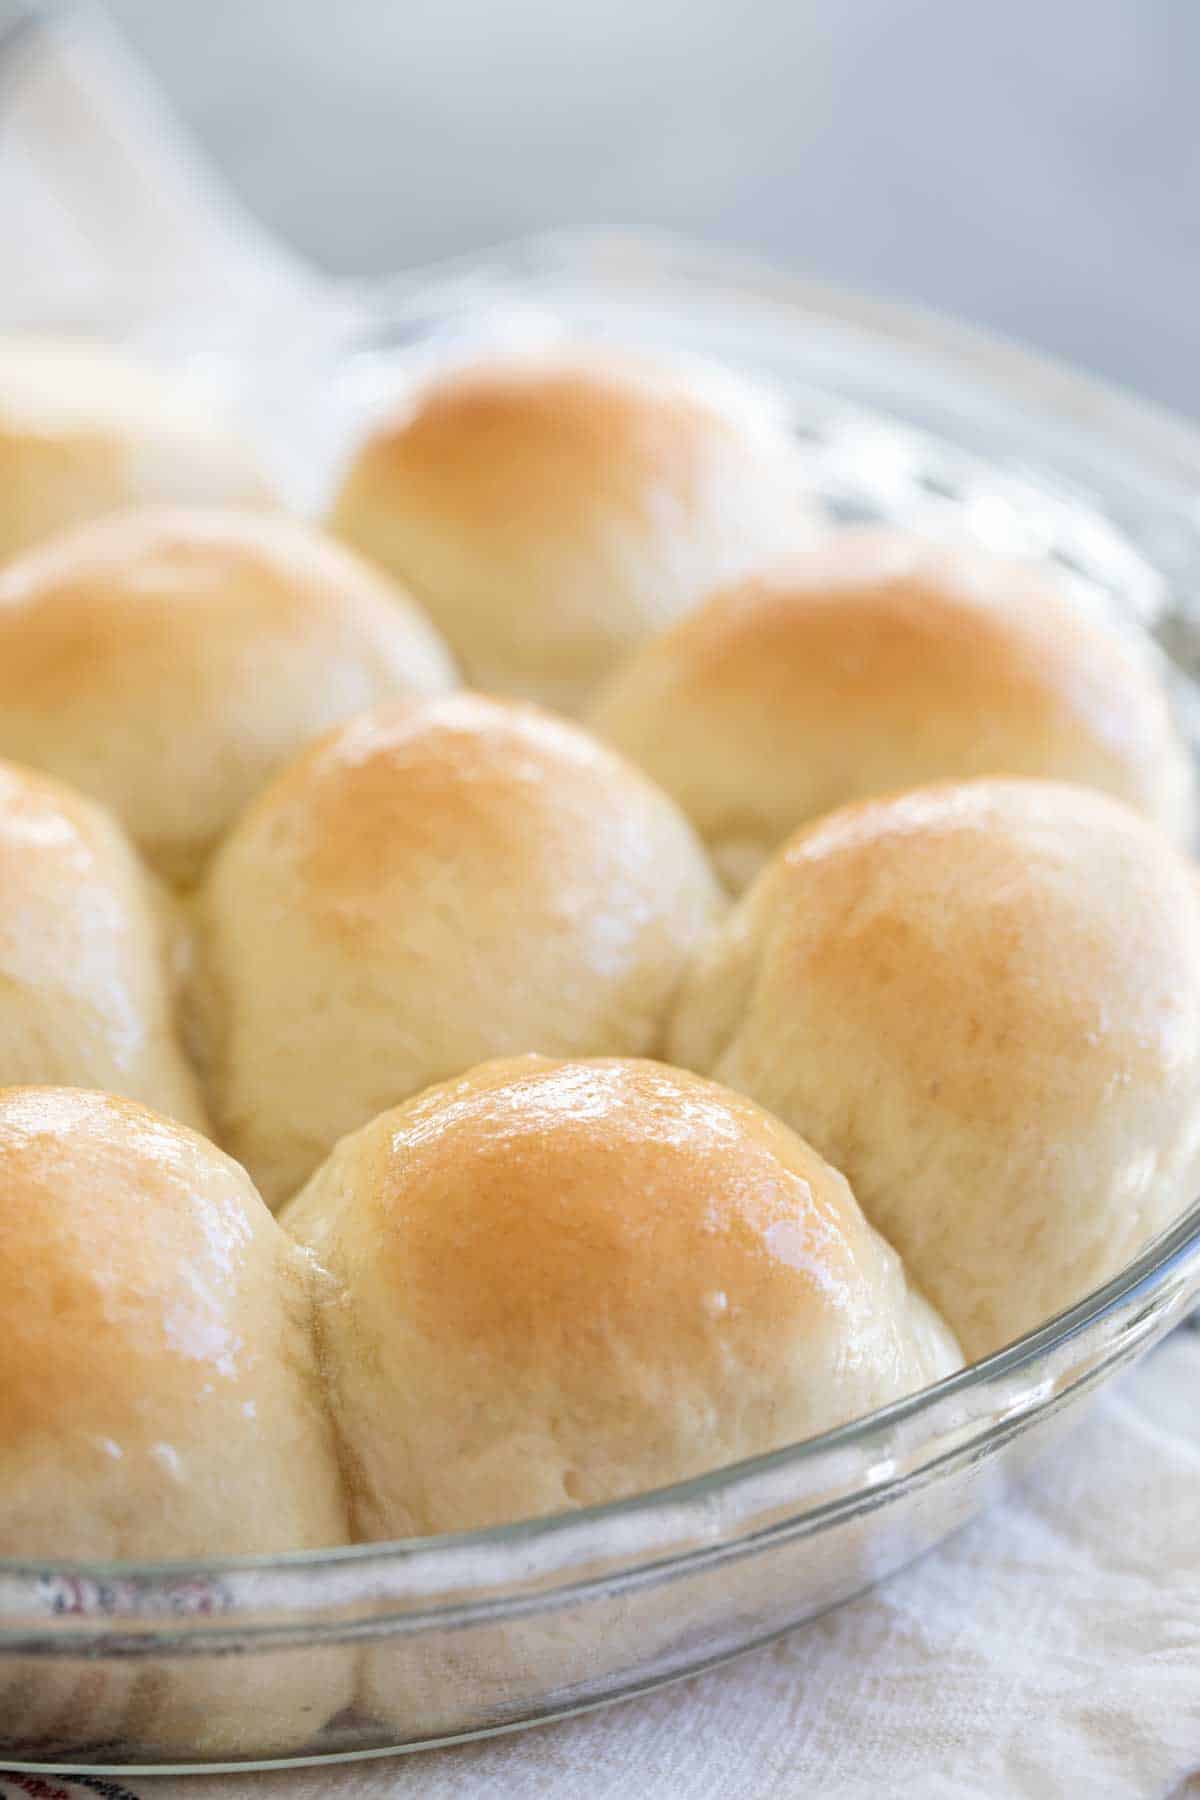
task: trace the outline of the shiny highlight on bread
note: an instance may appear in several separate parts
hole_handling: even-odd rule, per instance
[[[808,1139],[848,1177],[868,1217],[889,1238],[974,1360],[1023,1335],[1116,1274],[1200,1192],[1200,898],[1196,870],[1156,829],[1119,802],[1077,786],[1012,780],[940,785],[843,809],[799,831],[762,873],[696,961],[684,985],[668,1038],[671,1058],[755,1097]]]

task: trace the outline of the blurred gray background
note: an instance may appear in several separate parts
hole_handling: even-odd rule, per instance
[[[1063,355],[1200,418],[1200,0],[619,0],[336,0],[205,0],[112,0],[111,9],[232,182],[261,217],[334,272],[383,272],[551,224],[650,223],[763,252],[802,272],[953,312]]]

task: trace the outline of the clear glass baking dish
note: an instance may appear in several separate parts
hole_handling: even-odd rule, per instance
[[[817,1439],[622,1503],[456,1537],[215,1564],[49,1566],[0,1563],[0,1761],[11,1768],[68,1771],[264,1766],[410,1749],[519,1727],[620,1698],[705,1667],[800,1624],[907,1564],[1000,1495],[1076,1416],[1087,1397],[1179,1322],[1200,1295],[1200,1202],[1115,1281],[1015,1345],[921,1394]],[[1156,638],[1170,659],[1183,726],[1198,741],[1193,677],[1200,669],[1200,434],[1130,399],[956,325],[814,286],[687,245],[594,233],[540,240],[388,284],[373,295],[366,327],[239,357],[192,342],[172,349],[194,372],[231,382],[263,425],[294,497],[315,505],[363,415],[426,362],[476,342],[574,332],[723,358],[774,385],[804,447],[813,499],[836,518],[881,517],[1051,559],[1078,590]]]

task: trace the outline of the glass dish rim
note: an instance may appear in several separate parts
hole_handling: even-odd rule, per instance
[[[517,282],[554,272],[605,274],[627,261],[637,275],[701,286],[711,292],[723,286],[750,300],[792,308],[832,325],[888,341],[891,347],[918,350],[946,364],[959,363],[984,387],[1017,382],[1035,402],[1044,421],[1080,427],[1107,437],[1107,447],[1135,453],[1145,471],[1186,490],[1200,483],[1200,423],[1068,359],[918,301],[879,295],[795,272],[749,250],[698,240],[668,229],[587,225],[546,229],[499,240],[479,250],[454,254],[359,285],[354,291],[370,303],[365,329],[361,317],[347,329],[351,339],[370,335],[371,318],[383,317],[431,290],[492,275]]]
[[[934,1421],[993,1384],[1028,1370],[1064,1345],[1138,1302],[1167,1304],[1171,1274],[1200,1259],[1200,1198],[1110,1281],[1010,1345],[905,1398],[811,1438],[619,1500],[469,1532],[240,1557],[142,1562],[0,1559],[0,1654],[85,1654],[95,1638],[112,1654],[121,1631],[136,1632],[138,1656],[185,1648],[189,1637],[203,1654],[220,1628],[247,1645],[316,1640],[321,1635],[319,1577],[342,1577],[328,1600],[339,1608],[378,1597],[377,1577],[436,1560],[446,1571],[439,1607],[402,1616],[413,1624],[450,1610],[464,1618],[503,1615],[527,1594],[559,1602],[596,1580],[579,1569],[614,1556],[603,1540],[608,1526],[734,1496],[763,1477],[816,1465],[849,1449],[863,1449],[914,1419]],[[1200,428],[1110,383],[952,317],[787,273],[752,255],[653,231],[586,229],[539,233],[392,276],[368,289],[380,313],[420,292],[492,270],[518,280],[537,269],[571,268],[598,254],[609,260],[628,252],[655,275],[720,283],[833,324],[954,364],[984,389],[1017,379],[1047,419],[1080,429],[1085,408],[1088,429],[1176,488],[1200,485]],[[863,1483],[775,1520],[771,1531],[803,1529],[882,1498],[966,1447],[980,1448],[1063,1401],[1088,1378],[1082,1376],[998,1420],[974,1421],[952,1453],[941,1448],[887,1480]],[[621,1566],[665,1579],[757,1534],[752,1524],[660,1556],[653,1546],[626,1559]],[[498,1599],[479,1598],[491,1575],[476,1559],[558,1544],[550,1582],[517,1567],[497,1579]],[[224,1584],[233,1602],[215,1616],[183,1616],[159,1605],[196,1582]],[[74,1583],[84,1598],[65,1615],[48,1590],[60,1579]],[[308,1614],[310,1625],[260,1624],[245,1614]],[[458,1583],[477,1596],[447,1608],[460,1564]],[[395,1616],[373,1622],[376,1629],[396,1628]],[[258,1578],[269,1578],[269,1593],[255,1591]],[[348,1624],[336,1636],[356,1635]]]
[[[996,1381],[1018,1374],[1139,1298],[1147,1302],[1159,1294],[1170,1276],[1195,1255],[1200,1261],[1200,1198],[1175,1223],[1157,1237],[1123,1270],[1079,1301],[1010,1344],[920,1390],[814,1436],[673,1483],[607,1502],[477,1530],[235,1558],[92,1562],[0,1558],[0,1579],[15,1577],[39,1581],[62,1573],[103,1583],[156,1580],[175,1585],[192,1578],[342,1568],[525,1543],[544,1537],[581,1534],[583,1529],[704,1498],[765,1475],[800,1466],[847,1447],[859,1447],[902,1423],[942,1408]],[[827,1512],[844,1509],[851,1495],[820,1503],[779,1522],[787,1527],[818,1519]],[[861,1487],[858,1493],[879,1496],[891,1482]],[[995,1426],[986,1424],[979,1438],[965,1439],[955,1450],[986,1439]],[[12,1591],[0,1587],[0,1626]],[[1058,1402],[1070,1396],[1075,1382],[1055,1395]],[[906,1482],[926,1464],[896,1478]],[[687,1550],[676,1560],[683,1562],[695,1553]]]

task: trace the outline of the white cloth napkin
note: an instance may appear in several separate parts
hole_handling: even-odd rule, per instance
[[[0,3],[0,113],[0,219],[4,232],[4,278],[0,288],[0,324],[99,327],[125,337],[163,329],[179,335],[198,321],[208,342],[227,334],[249,338],[282,311],[311,320],[337,314],[345,302],[340,292],[268,235],[237,202],[197,153],[154,85],[100,12],[75,7],[43,15]]]
[[[792,1800],[818,1794],[831,1800],[900,1795],[1087,1800],[1200,1793],[1200,1336],[1181,1332],[1108,1395],[1017,1497],[881,1590],[724,1669],[623,1705],[535,1731],[435,1753],[300,1772],[92,1782],[82,1778],[0,1775],[0,1800],[129,1793],[152,1800],[376,1800],[410,1795],[433,1800],[681,1800]],[[356,303],[272,242],[226,195],[179,133],[167,110],[99,20],[71,17],[0,41],[0,240],[10,247],[0,297],[0,324],[103,322],[122,335],[187,332],[191,320],[246,347],[281,329],[281,314],[312,335],[337,328]]]

